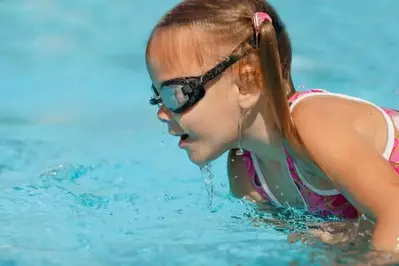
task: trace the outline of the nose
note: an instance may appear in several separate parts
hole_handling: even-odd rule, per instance
[[[173,116],[172,112],[164,106],[162,105],[159,109],[157,113],[157,116],[160,121],[164,123],[168,123],[172,120],[172,116]]]

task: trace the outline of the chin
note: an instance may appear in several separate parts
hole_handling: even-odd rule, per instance
[[[191,162],[199,166],[205,165],[215,160],[220,157],[223,153],[224,152],[211,152],[199,151],[195,151],[187,150],[187,154]]]

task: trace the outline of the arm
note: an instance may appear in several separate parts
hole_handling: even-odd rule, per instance
[[[275,212],[276,208],[263,199],[263,197],[257,192],[253,186],[247,171],[244,160],[242,156],[236,155],[235,150],[230,150],[228,156],[228,160],[227,164],[229,181],[230,186],[230,190],[233,196],[237,198],[243,198],[251,202],[256,203],[259,210],[271,213]],[[250,217],[254,223],[265,223],[273,226],[276,228],[288,228],[286,222],[286,221],[279,220],[271,217],[270,218],[264,217]]]
[[[230,150],[228,156],[228,160],[227,165],[229,182],[230,186],[230,190],[233,196],[237,198],[244,198],[250,201],[255,202],[260,202],[264,199],[258,194],[250,181],[243,157],[236,155],[235,150]]]
[[[323,101],[305,101],[298,106],[293,113],[293,118],[296,126],[306,148],[312,158],[323,170],[352,203],[361,211],[377,219],[372,238],[372,244],[376,249],[388,251],[396,251],[399,247],[399,177],[388,162],[351,126],[344,125],[341,118],[337,116],[334,112],[323,106]]]
[[[229,151],[227,164],[230,188],[232,195],[237,198],[242,198],[256,203],[260,209],[269,213],[273,213],[277,211],[275,208],[266,202],[264,200],[254,188],[251,182],[242,156],[237,156],[234,149],[233,151]],[[291,234],[288,238],[290,242],[301,240],[306,241],[304,242],[314,240],[314,235],[323,241],[323,242],[331,244],[349,242],[353,240],[357,231],[357,222],[329,222],[327,223],[321,223],[309,225],[310,230],[298,234],[298,233]],[[253,219],[254,222],[263,222],[276,227],[277,228],[282,228],[287,229],[292,227],[284,221],[273,218],[264,218]]]

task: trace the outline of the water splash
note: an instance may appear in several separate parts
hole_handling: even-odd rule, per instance
[[[214,207],[213,206],[214,192],[214,188],[213,181],[214,175],[211,170],[212,170],[212,168],[211,164],[207,164],[200,167],[202,179],[203,179],[207,191],[208,197],[208,202],[207,206],[209,210],[209,211],[214,212],[216,211]]]

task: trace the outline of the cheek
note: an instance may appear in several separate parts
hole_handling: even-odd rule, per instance
[[[204,98],[193,108],[182,116],[180,120],[181,126],[196,135],[209,138],[220,141],[230,141],[227,139],[235,138],[238,131],[238,123],[240,116],[240,109],[232,97],[222,91],[224,89],[215,87],[208,90]],[[218,89],[222,90],[217,91]]]
[[[207,105],[209,110],[208,117],[216,127],[223,131],[222,133],[226,133],[231,132],[236,133],[238,129],[238,124],[240,117],[240,109],[236,95],[234,93],[234,88],[229,84],[216,87],[209,90],[209,105],[207,101]]]

